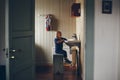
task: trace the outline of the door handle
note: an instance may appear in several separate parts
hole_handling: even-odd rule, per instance
[[[8,55],[9,53],[15,53],[16,51],[15,49],[10,49],[10,50],[8,48],[3,48],[2,50],[6,53],[6,57],[8,57]],[[15,56],[12,56],[10,57],[11,59],[15,59]],[[10,52],[8,53],[8,52]],[[9,50],[9,51],[8,51]]]
[[[20,52],[18,53],[22,52],[22,49],[14,50],[16,49],[10,49],[9,52],[11,53],[13,53]]]
[[[14,49],[10,49],[9,52],[15,53],[17,51]],[[2,49],[4,52],[8,50],[4,48]]]
[[[9,52],[11,53],[15,53],[17,51],[14,49],[10,49]]]
[[[14,59],[15,59],[15,56],[12,56],[9,58]]]
[[[12,50],[13,53],[17,52],[15,51],[17,50]]]

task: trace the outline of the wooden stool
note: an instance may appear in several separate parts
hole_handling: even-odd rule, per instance
[[[63,55],[61,54],[57,54],[57,53],[53,55],[53,66],[54,74],[63,74],[64,72],[63,59]]]

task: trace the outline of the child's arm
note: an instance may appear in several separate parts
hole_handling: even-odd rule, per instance
[[[61,43],[64,42],[64,39],[59,39],[58,38],[57,43]]]
[[[63,38],[59,39],[55,39],[55,43],[60,44],[58,43],[62,43],[67,40],[66,38]]]

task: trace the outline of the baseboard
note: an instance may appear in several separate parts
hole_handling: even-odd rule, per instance
[[[0,80],[5,80],[5,74],[6,76],[5,71],[6,73],[5,69],[5,66],[4,65],[0,65]]]

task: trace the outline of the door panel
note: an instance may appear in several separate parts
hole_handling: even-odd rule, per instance
[[[29,67],[30,65],[34,65],[32,64],[31,63],[33,59],[32,60],[33,54],[29,54],[32,52],[33,52],[32,46],[30,45],[32,42],[32,37],[30,36],[31,37],[27,36],[29,37],[20,37],[14,38],[12,39],[13,43],[12,48],[11,50],[15,50],[16,51],[10,51],[10,59],[11,67],[10,65],[11,69],[13,65],[15,70],[16,69],[18,72],[19,70],[20,69],[24,69],[24,67]],[[19,41],[19,46],[18,44]]]
[[[32,19],[34,19],[32,14],[33,12],[32,3],[33,5],[32,0],[10,0],[10,5],[11,9],[10,10],[10,19],[12,26],[13,29],[12,30],[16,32],[16,31],[20,31],[23,30],[21,31],[25,30],[23,31],[27,30],[31,30],[33,26],[31,25],[32,21]]]
[[[6,66],[7,74],[7,80],[35,80],[34,77],[35,73],[34,64],[34,52],[35,47],[34,29],[34,0],[6,0],[6,16],[9,16],[7,17],[6,18],[6,24],[9,24],[7,25],[6,26],[6,32],[7,34],[6,39],[8,39],[6,43],[6,49],[9,49],[6,51],[7,57],[7,68]]]
[[[33,74],[29,74],[27,73],[32,73],[33,72],[31,67],[26,68],[28,69],[23,70],[23,71],[18,73],[13,76],[15,76],[14,79],[11,80],[34,80],[36,79],[29,77],[35,75]],[[25,74],[22,74],[23,73]]]

